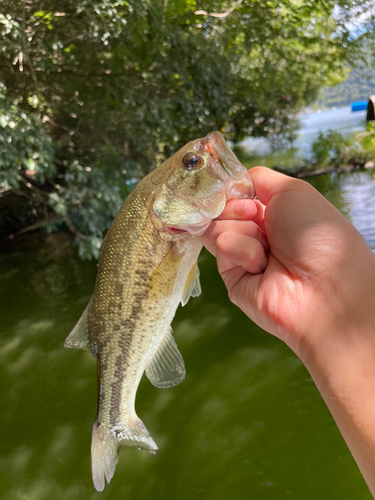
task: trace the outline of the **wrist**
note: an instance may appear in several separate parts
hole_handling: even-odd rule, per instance
[[[305,363],[319,391],[338,426],[372,493],[375,494],[375,326],[369,323],[354,329],[350,328],[339,330],[328,336],[326,340],[313,349]]]
[[[363,258],[353,262],[351,266],[338,266],[332,272],[331,276],[327,273],[323,280],[318,274],[317,279],[311,278],[310,296],[315,297],[315,301],[309,305],[310,312],[308,325],[299,343],[299,354],[302,361],[313,370],[324,367],[323,372],[341,370],[342,365],[347,365],[351,359],[354,364],[353,355],[354,351],[360,357],[374,347],[375,337],[375,256],[368,246],[363,242],[366,252],[357,252]]]
[[[342,392],[348,392],[353,386],[362,385],[362,390],[357,391],[358,397],[369,384],[375,398],[375,324],[369,322],[355,327],[351,326],[324,333],[320,337],[319,341],[305,349],[301,358],[303,362],[312,375],[319,390],[328,391],[338,395]]]

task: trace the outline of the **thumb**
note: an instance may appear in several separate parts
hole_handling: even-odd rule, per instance
[[[309,184],[301,180],[293,178],[277,172],[269,168],[263,167],[253,167],[248,172],[254,185],[255,192],[258,199],[266,206],[275,195],[289,191],[301,190],[302,187],[311,188]]]

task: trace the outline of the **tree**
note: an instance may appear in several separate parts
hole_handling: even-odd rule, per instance
[[[206,0],[203,13],[194,0],[59,0],[58,5],[52,0],[3,0],[0,21],[2,44],[0,50],[0,124],[3,138],[0,161],[0,199],[3,233],[36,223],[45,223],[50,230],[64,225],[74,232],[82,256],[97,255],[101,240],[121,202],[128,192],[129,183],[138,180],[182,144],[213,129],[223,130],[234,142],[248,135],[281,134],[288,129],[293,114],[315,98],[320,87],[343,76],[343,63],[354,56],[359,40],[352,40],[346,24],[354,7],[357,12],[366,9],[367,1],[342,2],[341,10],[332,0],[281,0],[245,0],[230,4],[222,0]]]

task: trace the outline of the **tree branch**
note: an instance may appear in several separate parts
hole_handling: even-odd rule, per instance
[[[198,10],[193,13],[196,15],[203,15],[211,17],[222,18],[224,18],[230,15],[236,7],[237,7],[241,4],[243,0],[238,0],[229,10],[224,13],[209,13],[206,11],[202,10]]]

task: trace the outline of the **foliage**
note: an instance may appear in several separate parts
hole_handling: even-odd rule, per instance
[[[128,183],[138,180],[182,144],[215,129],[223,130],[228,138],[236,142],[248,135],[271,135],[276,143],[286,135],[292,140],[294,113],[315,98],[321,85],[343,78],[345,62],[355,59],[358,41],[350,38],[348,20],[366,11],[370,0],[308,0],[304,2],[297,0],[244,0],[232,5],[236,7],[229,15],[220,17],[194,12],[203,6],[194,0],[62,0],[57,4],[51,0],[2,0],[0,17],[0,78],[2,93],[0,101],[0,119],[5,147],[1,159],[0,217],[3,223],[3,233],[20,229],[29,224],[46,223],[50,230],[64,225],[75,233],[82,256],[96,255],[102,238],[127,191]],[[224,13],[231,5],[223,0],[206,0],[203,7],[209,13]]]
[[[31,183],[33,182],[39,186],[43,186],[48,178],[53,178],[56,174],[54,159],[55,148],[51,138],[47,133],[40,119],[36,114],[20,108],[15,100],[7,99],[4,93],[4,87],[0,85],[0,201],[6,201],[6,210],[1,210],[0,214],[3,224],[12,225],[16,227],[21,227],[37,217],[46,218],[45,201],[49,194]]]
[[[335,168],[341,166],[363,166],[368,162],[374,162],[375,156],[375,122],[369,122],[366,131],[356,133],[351,139],[345,139],[340,133],[330,130],[326,133],[320,133],[318,138],[313,143],[311,147],[311,153],[306,161],[311,169],[331,167]]]
[[[6,99],[0,86],[0,107],[1,111],[0,120],[0,161],[1,165],[0,174],[0,189],[19,188],[19,183],[23,178],[22,174],[31,175],[35,178],[38,183],[43,184],[46,178],[54,176],[56,172],[54,161],[54,149],[51,138],[45,131],[39,118],[35,114],[26,112],[20,109],[15,102]]]
[[[369,122],[367,126],[367,131],[356,133],[354,139],[350,142],[348,147],[342,152],[343,164],[364,166],[368,162],[374,163],[375,157],[375,122]]]
[[[375,93],[374,76],[374,56],[371,51],[371,44],[375,42],[365,40],[363,51],[364,57],[357,60],[351,66],[347,66],[347,76],[345,80],[332,87],[324,87],[320,92],[317,101],[314,103],[316,107],[327,107],[347,105],[354,101],[367,100],[369,96]]]
[[[79,255],[83,258],[98,257],[103,236],[108,228],[120,207],[123,194],[118,186],[105,177],[105,173],[98,169],[91,172],[89,167],[82,167],[77,160],[73,160],[64,171],[62,186],[50,194],[48,202],[59,219],[64,221],[74,235],[79,246]]]
[[[320,132],[317,139],[311,144],[311,155],[310,159],[313,169],[317,166],[322,166],[327,165],[335,167],[338,166],[342,162],[341,153],[348,145],[348,141],[339,133],[329,129],[326,133]]]

